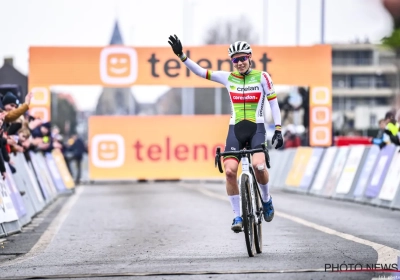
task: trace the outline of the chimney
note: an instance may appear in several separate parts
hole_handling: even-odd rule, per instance
[[[7,64],[13,66],[13,58],[11,57],[5,57],[4,60],[4,64]]]

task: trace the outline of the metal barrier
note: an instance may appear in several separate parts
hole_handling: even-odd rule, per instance
[[[59,195],[73,193],[75,187],[71,175],[66,173],[65,161],[58,151],[54,151],[44,155],[40,153],[29,152],[29,159],[25,158],[24,154],[19,153],[15,155],[11,154],[10,156],[15,166],[16,171],[14,174],[6,162],[6,171],[7,175],[5,180],[0,180],[0,238],[21,231],[22,227],[30,223],[33,217],[40,213],[43,209],[56,200]]]
[[[362,167],[361,163],[362,163],[365,158],[368,151],[368,147],[363,146],[358,146],[351,147],[341,175],[338,181],[333,197],[342,199],[349,200],[353,199],[353,192],[356,187],[356,183],[360,175]]]
[[[394,209],[400,209],[400,148],[390,144],[380,150],[378,146],[373,145],[353,145],[349,146],[320,148],[299,147],[272,153],[272,160],[271,164],[277,166],[273,169],[270,182],[272,188],[281,188],[286,191],[305,193],[318,196],[364,203]]]
[[[283,150],[271,150],[270,185],[272,189],[279,189],[335,199],[342,199],[395,209],[400,209],[400,148],[389,144],[381,150],[377,146],[355,145],[351,146],[320,148],[302,147]],[[21,231],[22,227],[30,223],[33,218],[56,199],[59,195],[72,194],[75,188],[73,179],[67,168],[64,158],[58,150],[51,153],[43,154],[30,152],[28,161],[23,154],[10,155],[17,171],[13,174],[7,164],[7,180],[0,180],[0,237],[6,236]],[[81,176],[83,180],[87,179],[86,175]]]

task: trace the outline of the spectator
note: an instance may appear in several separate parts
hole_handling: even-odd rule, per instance
[[[2,139],[4,138],[3,137],[4,123],[5,117],[7,113],[1,110],[0,113],[0,148],[2,151],[3,145],[3,143],[6,141]],[[4,181],[6,177],[5,161],[3,157],[3,152],[0,152],[0,172]]]
[[[3,97],[1,101],[2,101],[2,109],[7,112],[7,113],[4,120],[5,123],[10,123],[15,121],[29,109],[29,106],[32,98],[32,94],[31,92],[26,95],[25,99],[25,103],[20,106],[19,105],[19,101],[17,97],[13,94],[11,92],[7,92]]]
[[[76,185],[80,184],[81,170],[81,165],[84,154],[87,153],[87,149],[85,145],[83,140],[76,134],[74,134],[71,138],[69,142],[69,145],[67,149],[71,154],[71,161],[75,161],[76,165],[77,173],[75,179],[75,183]]]
[[[16,143],[24,149],[24,151],[25,151],[29,149],[31,145],[30,141],[29,137],[30,139],[31,134],[29,129],[25,127],[22,127],[18,132],[18,143]]]
[[[400,145],[399,131],[400,127],[399,123],[396,121],[395,116],[395,112],[391,111],[390,111],[386,113],[385,118],[386,126],[384,132],[390,139],[391,142],[396,145]]]
[[[284,134],[284,148],[293,148],[301,146],[301,140],[299,136],[297,134],[293,125],[288,125],[287,130]]]
[[[387,124],[385,119],[381,119],[380,121],[379,119],[379,129],[378,133],[376,137],[372,139],[372,144],[378,145],[381,149],[390,142],[390,140],[387,136],[386,138],[385,135],[384,131]]]

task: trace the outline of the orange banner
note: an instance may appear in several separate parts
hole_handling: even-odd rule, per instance
[[[69,171],[67,166],[63,155],[61,151],[57,149],[52,149],[52,154],[63,181],[67,189],[72,189],[76,186],[75,185],[74,181]]]
[[[29,84],[58,85],[98,85],[118,87],[125,87],[135,85],[167,85],[173,87],[217,87],[221,85],[198,77],[189,71],[180,61],[172,51],[171,47],[146,47],[109,46],[105,47],[30,47],[30,53]],[[296,85],[331,85],[331,46],[327,45],[306,46],[308,47],[275,47],[253,46],[253,65],[255,69],[266,71],[270,74],[275,84]],[[205,68],[213,70],[221,70],[232,71],[232,65],[227,54],[227,46],[213,46],[184,47],[184,52],[193,60]]]
[[[293,161],[290,172],[289,172],[287,177],[285,183],[288,186],[295,187],[299,187],[306,170],[307,166],[308,163],[311,158],[313,150],[312,148],[308,147],[298,147],[297,150],[296,154]]]
[[[214,167],[215,152],[218,145],[223,150],[225,146],[225,142],[229,124],[229,115],[220,116],[115,116],[93,116],[89,118],[89,176],[91,180],[114,180],[151,179],[173,179],[224,178],[224,174],[219,173],[218,169]]]
[[[30,85],[29,89],[33,94],[30,106],[29,113],[36,118],[39,118],[45,122],[47,122],[51,120],[51,97],[50,88],[47,86],[34,86]]]
[[[332,142],[332,100],[331,87],[311,87],[310,90],[310,133],[309,131],[310,146],[315,146],[324,147],[331,146]]]

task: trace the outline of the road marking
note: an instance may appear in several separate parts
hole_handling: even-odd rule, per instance
[[[68,279],[77,278],[95,278],[110,277],[117,278],[115,277],[140,276],[172,276],[195,275],[221,275],[262,274],[284,274],[311,272],[313,273],[318,272],[324,272],[324,270],[318,269],[301,269],[297,270],[252,270],[226,271],[185,271],[163,272],[131,272],[109,273],[101,273],[79,274],[46,275],[24,276],[9,277],[6,279],[11,280],[15,280],[30,279],[34,277],[34,279],[60,279],[70,278]]]
[[[77,188],[74,195],[72,195],[69,199],[64,205],[60,211],[43,234],[37,242],[31,249],[29,252],[19,258],[4,262],[4,263],[0,264],[0,267],[9,266],[21,263],[26,261],[35,257],[46,248],[52,241],[55,236],[58,232],[61,226],[69,214],[70,211],[84,190],[83,185],[82,187]]]
[[[328,234],[343,238],[344,239],[372,247],[378,254],[378,258],[377,263],[382,264],[393,264],[398,262],[398,256],[400,256],[400,251],[390,247],[377,243],[373,242],[348,234],[337,231],[327,227],[310,222],[298,217],[279,211],[275,211],[275,215],[292,221],[314,229]],[[184,187],[199,191],[205,195],[226,201],[229,201],[228,197],[223,195],[217,194],[201,187],[192,187],[188,185],[182,185]]]

